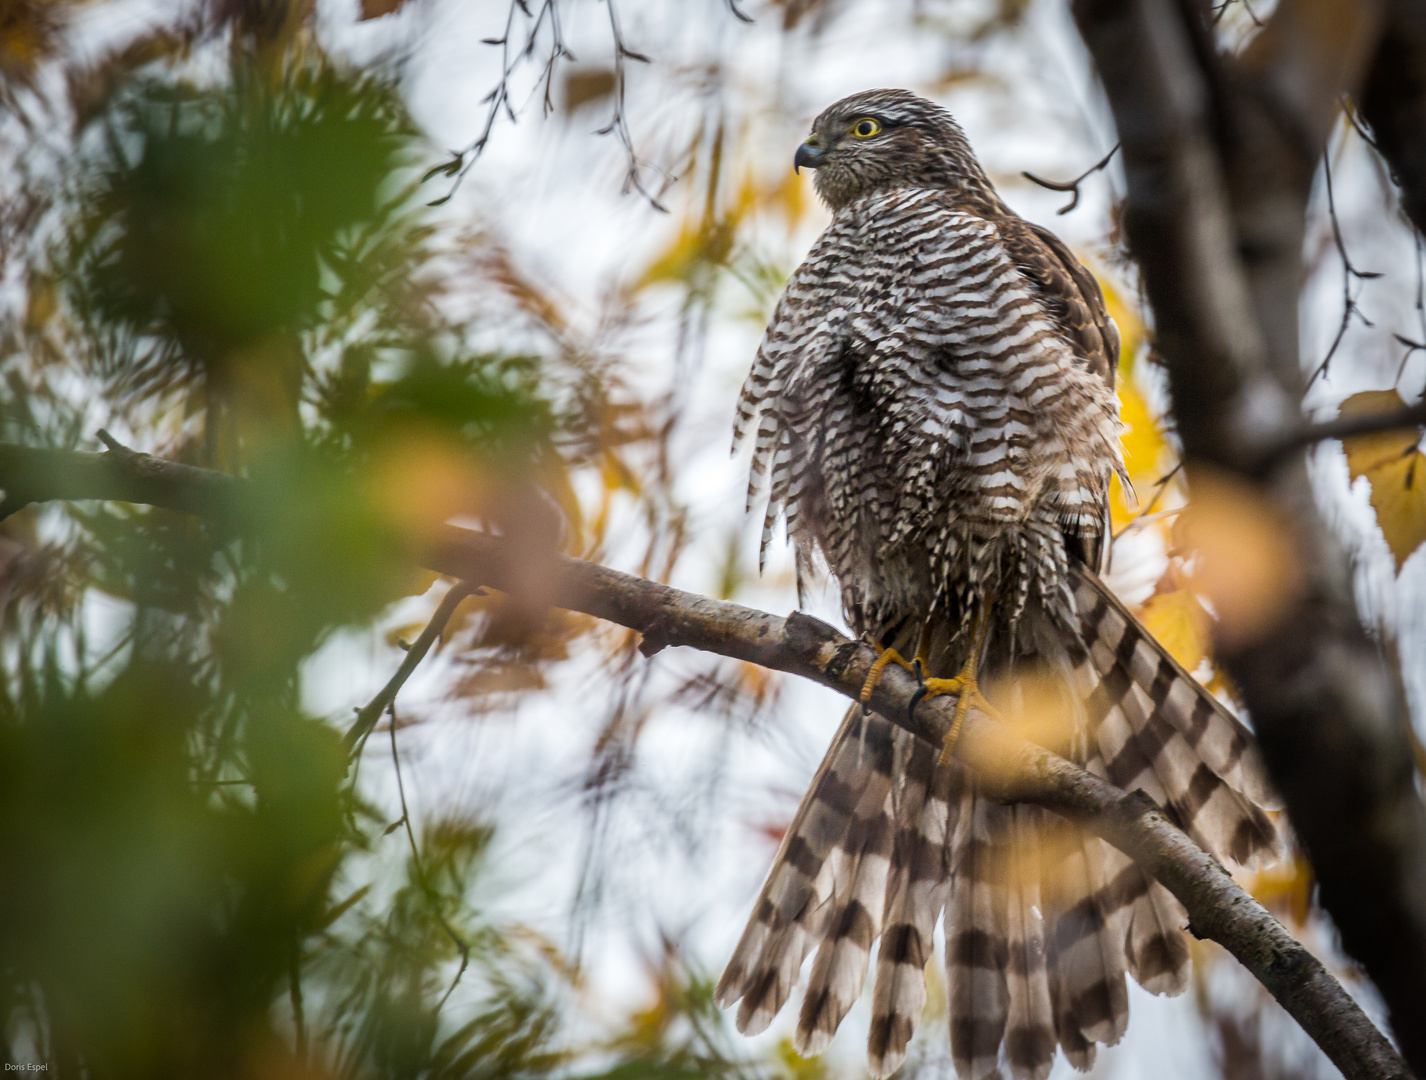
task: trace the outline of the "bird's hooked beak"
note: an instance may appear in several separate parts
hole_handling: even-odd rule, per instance
[[[814,141],[815,136],[799,146],[794,157],[794,173],[800,173],[800,168],[804,166],[815,170],[821,163],[826,151],[819,141]]]

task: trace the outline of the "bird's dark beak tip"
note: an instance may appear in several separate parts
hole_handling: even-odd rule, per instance
[[[794,157],[794,172],[800,174],[800,167],[806,167],[816,169],[820,163],[824,152],[803,142],[798,148]]]

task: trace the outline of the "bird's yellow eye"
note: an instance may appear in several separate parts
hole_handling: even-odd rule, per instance
[[[881,124],[875,119],[868,117],[858,120],[849,130],[851,135],[861,138],[869,138],[879,133],[882,129]]]

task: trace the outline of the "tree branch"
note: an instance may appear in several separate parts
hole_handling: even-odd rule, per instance
[[[435,642],[440,637],[458,605],[468,597],[481,591],[465,581],[458,581],[446,593],[436,611],[415,642],[410,645],[397,671],[376,695],[364,706],[358,710],[356,718],[344,737],[345,746],[350,754],[378,722],[381,714],[395,699],[396,695]]]
[[[996,799],[1037,803],[1077,821],[1135,859],[1185,905],[1194,934],[1218,942],[1252,972],[1350,1080],[1410,1077],[1401,1057],[1320,962],[1141,793],[1127,794],[971,709],[953,750]],[[725,601],[710,599],[564,555],[556,555],[543,584],[552,604],[611,621],[644,634],[646,655],[671,646],[692,647],[805,677],[856,701],[877,651],[798,611],[784,618]],[[505,589],[520,582],[520,553],[496,536],[443,525],[420,558],[425,567],[470,583]],[[143,454],[101,464],[114,472],[112,491],[88,483],[81,497],[127,499],[135,489],[132,470],[150,478],[141,501],[184,511],[193,506],[198,492],[234,491],[241,481],[184,467],[173,469]],[[870,704],[879,714],[938,747],[950,730],[956,701],[950,695],[916,701],[918,685],[912,674],[892,665],[875,686]],[[56,450],[41,459],[0,445],[0,488],[25,490],[30,501],[64,497],[80,487],[66,472],[69,463],[92,480],[96,456]],[[42,476],[23,467],[41,465]]]
[[[1270,451],[1264,471],[1270,470],[1296,451],[1326,440],[1351,438],[1357,436],[1414,428],[1426,424],[1426,398],[1422,401],[1390,412],[1342,417],[1327,421],[1305,425],[1284,439]]]
[[[107,452],[85,452],[0,444],[0,485],[6,494],[0,504],[0,521],[35,501],[97,499],[158,505],[220,521],[226,519],[240,482],[227,474],[169,461],[114,445]]]

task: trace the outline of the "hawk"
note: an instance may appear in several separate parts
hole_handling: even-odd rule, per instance
[[[1151,637],[1096,576],[1107,551],[1109,479],[1122,470],[1114,379],[1120,340],[1096,281],[1055,235],[1016,216],[999,198],[949,112],[905,90],[872,90],[838,101],[817,118],[793,165],[810,167],[833,219],[781,295],[741,394],[734,443],[753,442],[748,506],[767,488],[762,551],[780,514],[797,557],[799,589],[820,562],[836,577],[849,625],[884,649],[867,690],[885,662],[914,655],[928,693],[954,692],[999,718],[1048,686],[1058,723],[1038,739],[1125,790],[1142,789],[1208,852],[1242,865],[1279,850],[1267,785],[1248,732]],[[875,1077],[899,1067],[926,999],[924,972],[938,919],[943,921],[952,1061],[964,1080],[995,1076],[1003,1060],[1015,1078],[1045,1078],[1058,1046],[1078,1069],[1090,1067],[1098,1043],[1114,1044],[1127,1028],[1126,970],[1151,992],[1176,995],[1187,985],[1186,911],[1161,885],[1112,847],[1040,807],[994,803],[948,753],[853,705],[804,796],[716,994],[747,1034],[764,1030],[788,998],[806,957],[816,949],[795,1038],[800,1053],[820,1053],[863,988],[872,944],[879,937],[868,1054]]]

